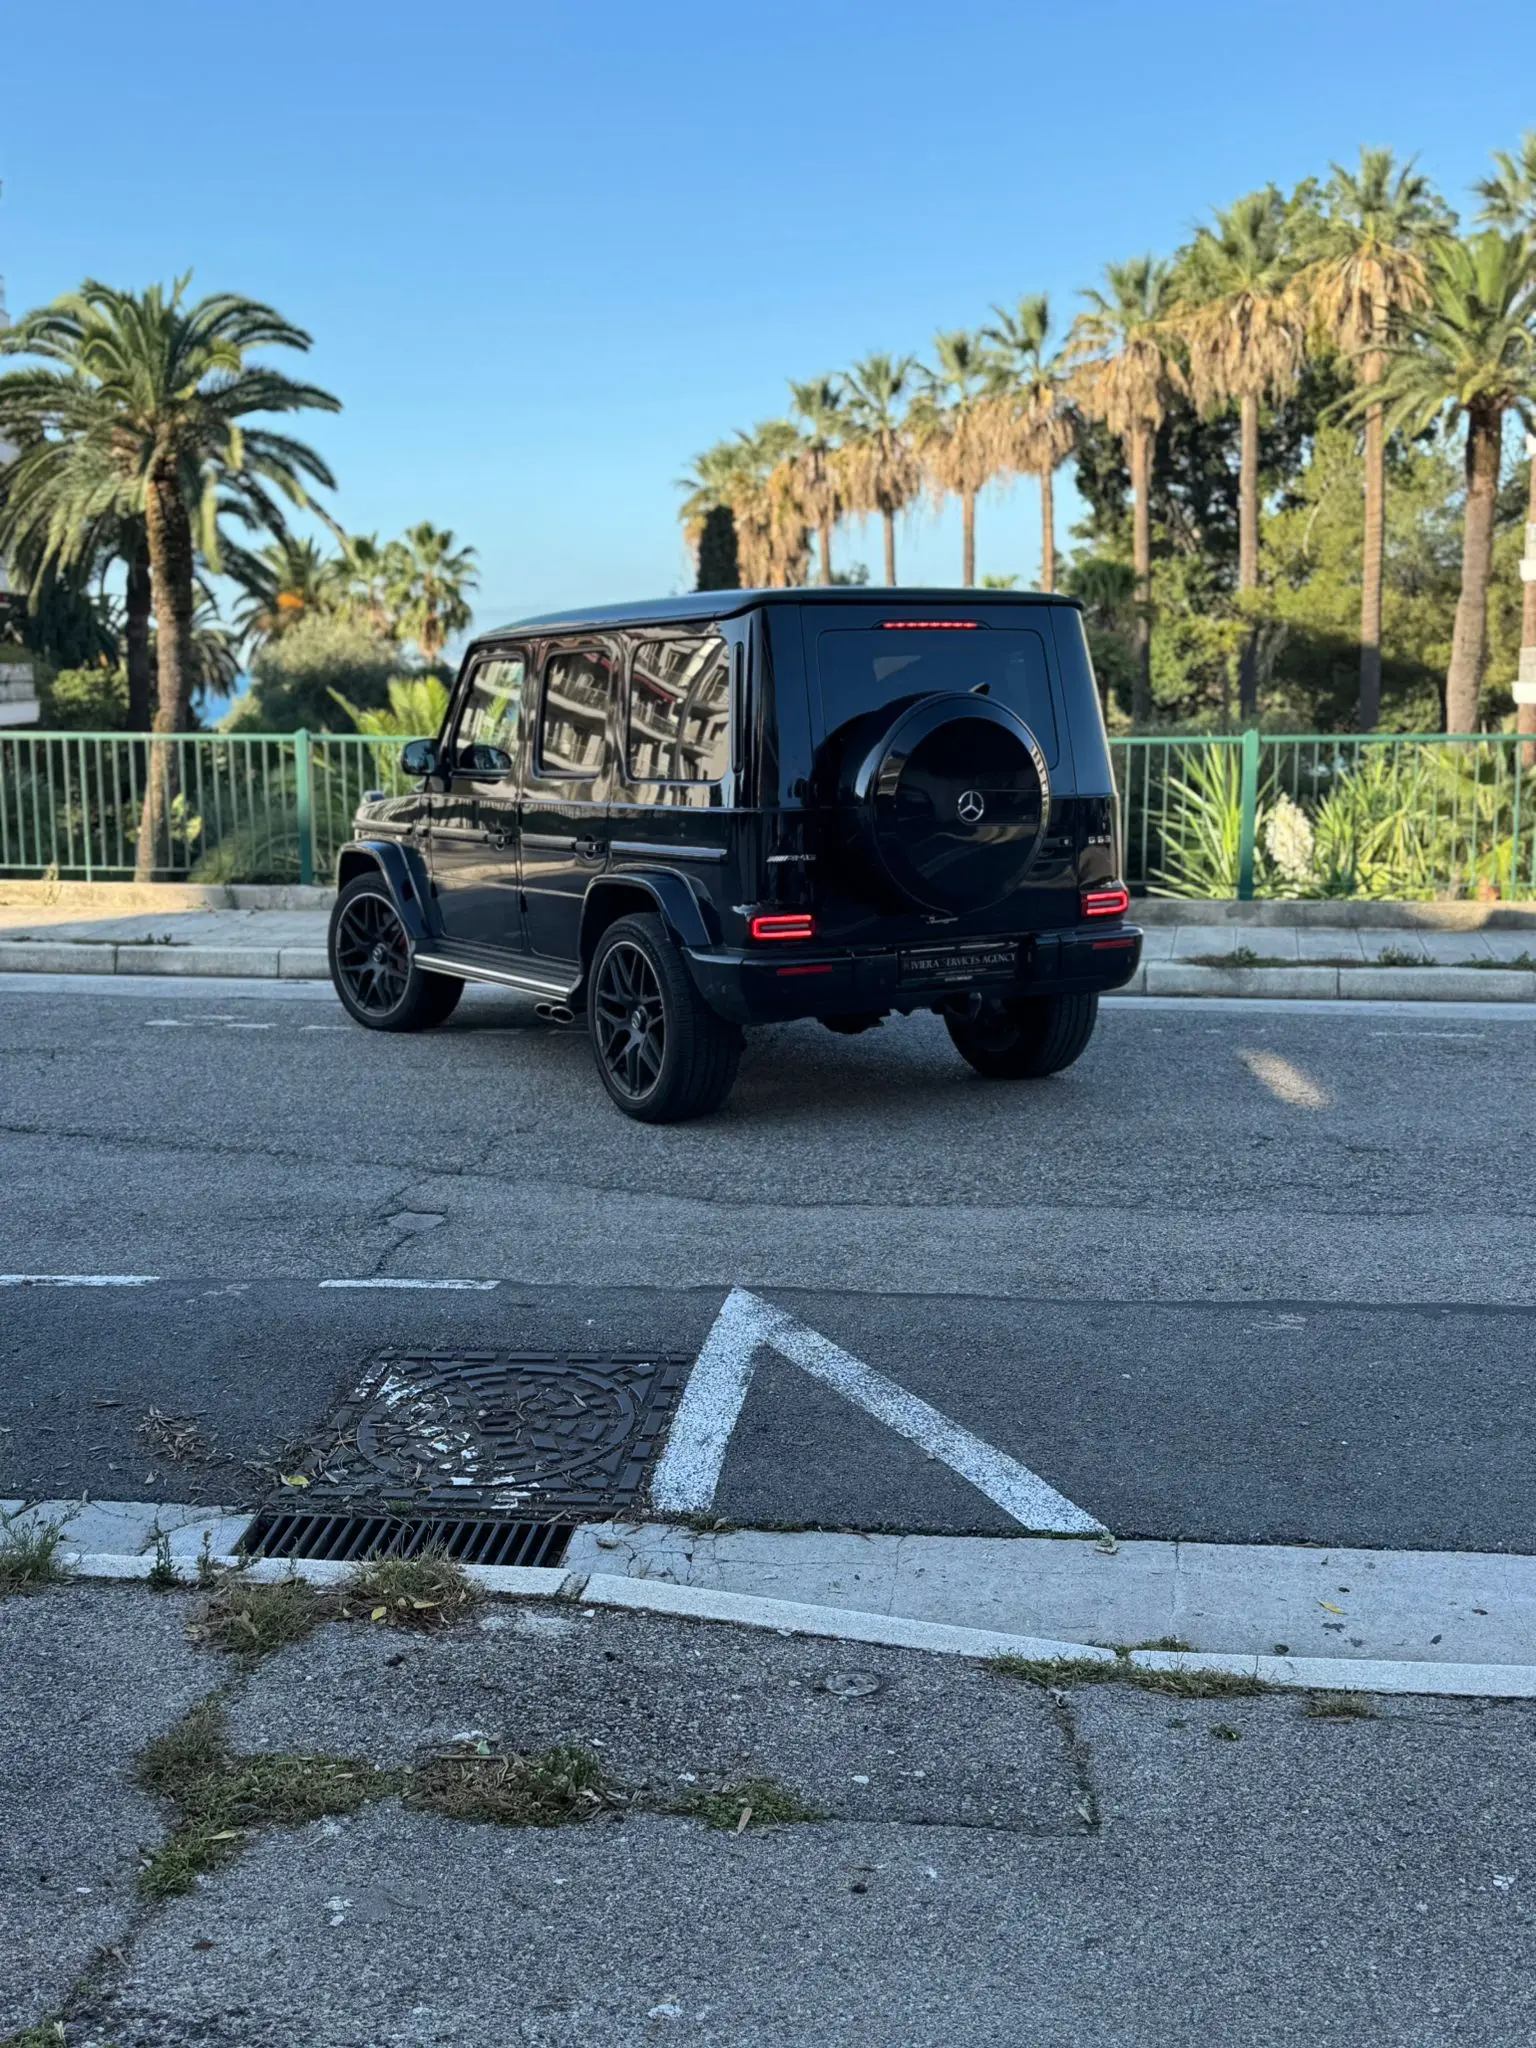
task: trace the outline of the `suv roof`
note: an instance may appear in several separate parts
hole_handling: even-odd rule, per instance
[[[475,636],[475,643],[495,641],[513,633],[537,629],[572,629],[719,619],[767,605],[901,605],[920,604],[1022,606],[1065,604],[1081,609],[1081,600],[1048,593],[943,587],[840,585],[696,592],[626,604],[587,607],[518,620]]]

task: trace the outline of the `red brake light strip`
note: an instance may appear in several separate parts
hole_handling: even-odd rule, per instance
[[[1091,918],[1123,915],[1130,905],[1129,891],[1122,885],[1098,889],[1086,890],[1081,893],[1081,912],[1084,918]]]
[[[980,630],[980,622],[973,620],[905,620],[889,619],[881,622],[883,629],[890,630]]]
[[[751,938],[756,941],[786,941],[809,940],[815,936],[815,919],[811,913],[755,914],[750,920],[749,927]]]

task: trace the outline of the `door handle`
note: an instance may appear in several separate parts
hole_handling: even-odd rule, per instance
[[[592,837],[579,837],[575,843],[575,850],[580,858],[589,860],[602,858],[606,851],[606,842]]]

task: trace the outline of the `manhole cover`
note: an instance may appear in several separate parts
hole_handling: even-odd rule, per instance
[[[600,1512],[633,1504],[692,1361],[672,1354],[577,1355],[431,1351],[382,1356],[317,1439],[321,1447],[302,1468],[304,1509],[314,1511],[332,1502],[354,1508],[365,1503],[397,1512],[432,1507],[503,1514],[510,1510]]]

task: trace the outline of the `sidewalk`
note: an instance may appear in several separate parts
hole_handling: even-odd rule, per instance
[[[1257,2041],[1390,2041],[1402,2048],[1529,2039],[1536,2020],[1529,1704],[1246,1695],[1234,1687],[1159,1691],[914,1653],[546,1602],[485,1601],[454,1626],[421,1631],[337,1618],[268,1655],[231,1655],[197,1640],[201,1595],[79,1583],[0,1604],[0,1770],[12,1799],[0,1850],[0,2035],[27,2028],[68,2048],[145,2048],[215,2039],[223,2048],[530,2045],[534,2048],[807,2048],[1118,2042],[1129,2048],[1234,2048]],[[159,1753],[158,1796],[133,1782],[146,1745],[181,1725],[180,1750]],[[505,1792],[509,1781],[546,1801],[534,1826]]]
[[[1239,904],[1149,901],[1133,904],[1131,915],[1145,926],[1143,964],[1125,994],[1536,1002],[1536,907],[1460,904]],[[63,885],[48,902],[14,884],[0,887],[0,973],[183,975],[267,979],[326,979],[327,891],[135,889],[130,885]],[[237,899],[230,908],[208,904],[209,897]]]

